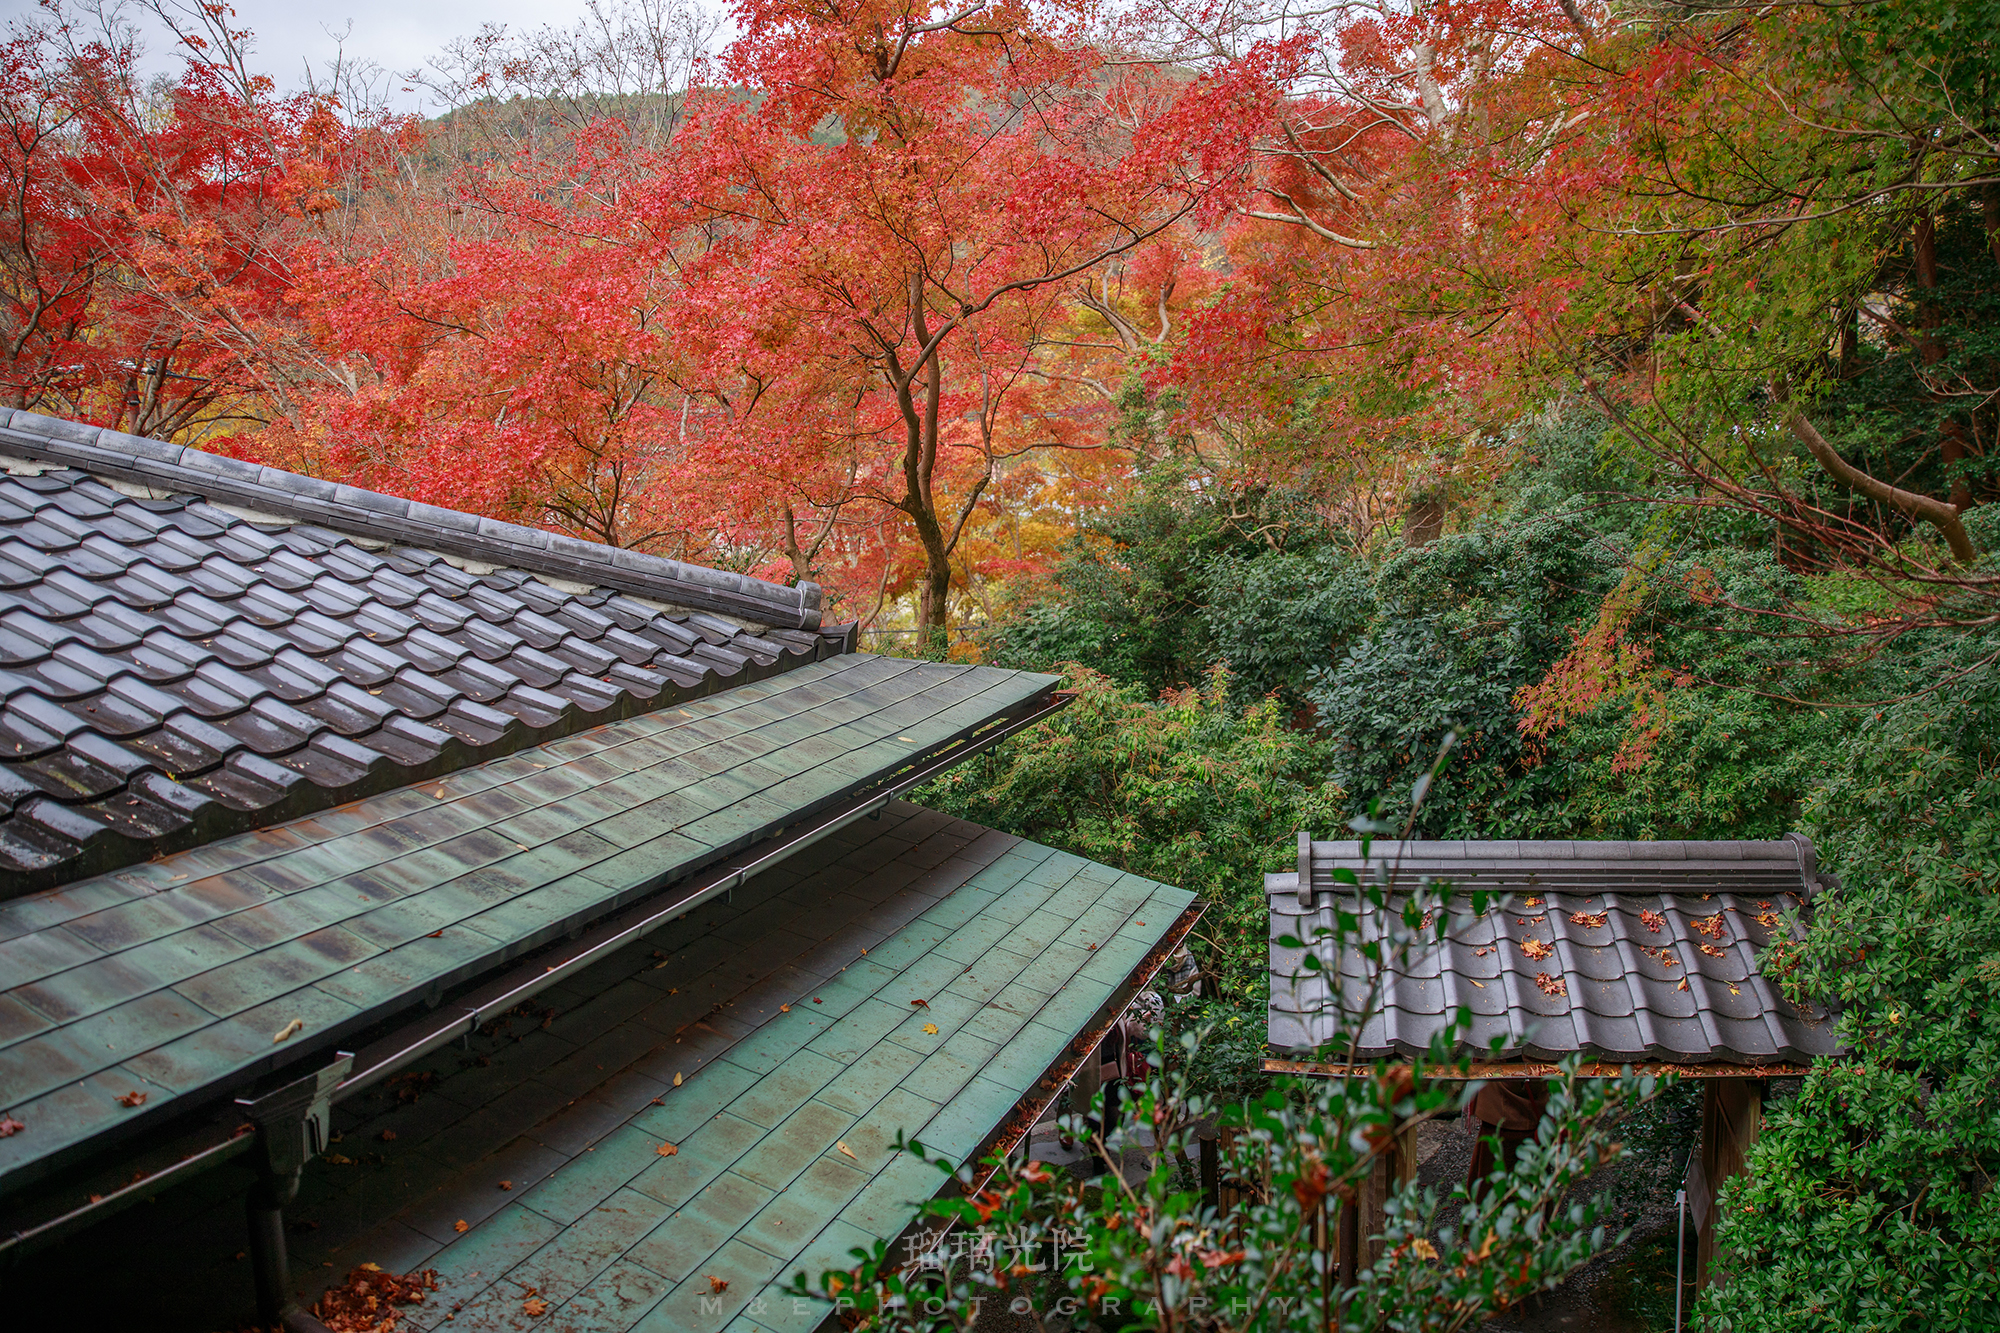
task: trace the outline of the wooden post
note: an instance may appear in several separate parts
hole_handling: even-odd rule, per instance
[[[1400,1137],[1391,1137],[1381,1148],[1371,1163],[1362,1192],[1362,1264],[1372,1266],[1380,1260],[1386,1246],[1380,1237],[1387,1225],[1386,1202],[1396,1189],[1400,1176],[1398,1144]]]
[[[1219,1153],[1216,1135],[1205,1133],[1199,1136],[1198,1143],[1200,1180],[1204,1205],[1211,1210],[1219,1210],[1221,1205],[1219,1174]]]
[[[1352,1287],[1358,1279],[1361,1249],[1360,1240],[1359,1209],[1354,1202],[1342,1201],[1339,1206],[1336,1233],[1336,1274],[1338,1285],[1343,1288]]]
[[[1688,1185],[1690,1210],[1699,1230],[1694,1283],[1698,1292],[1711,1282],[1710,1267],[1719,1215],[1716,1201],[1724,1184],[1743,1168],[1748,1153],[1757,1138],[1761,1120],[1761,1081],[1744,1078],[1704,1079],[1700,1144],[1691,1161]]]
[[[1385,1247],[1380,1237],[1387,1225],[1386,1203],[1404,1177],[1401,1162],[1412,1155],[1398,1151],[1402,1140],[1400,1135],[1386,1142],[1371,1160],[1366,1175],[1360,1180],[1356,1202],[1340,1204],[1337,1231],[1337,1269],[1340,1286],[1350,1287],[1357,1284],[1360,1272],[1380,1261]]]

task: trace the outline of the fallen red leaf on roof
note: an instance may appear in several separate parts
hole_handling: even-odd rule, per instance
[[[1587,928],[1601,928],[1607,925],[1608,915],[1602,912],[1590,913],[1579,911],[1571,914],[1569,919],[1573,924]]]
[[[114,1098],[118,1103],[129,1108],[135,1108],[144,1104],[148,1098],[148,1094],[142,1091],[133,1090]]]
[[[1555,997],[1567,997],[1566,979],[1545,973],[1538,973],[1535,979],[1537,987],[1546,994]]]
[[[0,1117],[0,1138],[10,1137],[25,1130],[27,1125],[9,1115]]]
[[[1664,925],[1664,918],[1662,914],[1651,910],[1642,910],[1640,914],[1641,921],[1652,933],[1659,933]]]
[[[719,1294],[727,1290],[730,1282],[710,1275],[706,1278],[710,1284],[712,1294]]]
[[[1530,959],[1539,961],[1548,957],[1553,953],[1553,947],[1551,942],[1533,939],[1519,941],[1519,946],[1524,954]]]

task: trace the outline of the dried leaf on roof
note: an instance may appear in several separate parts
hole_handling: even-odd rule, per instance
[[[1554,997],[1566,997],[1567,993],[1566,979],[1546,973],[1538,973],[1535,979],[1536,986],[1545,994]]]
[[[1712,939],[1720,939],[1724,937],[1724,922],[1722,913],[1718,912],[1709,917],[1696,919],[1691,923],[1698,932]]]
[[[1709,956],[1721,958],[1726,956],[1726,951],[1714,945],[1702,942],[1699,946],[1701,952]]]
[[[1648,909],[1640,911],[1640,919],[1650,932],[1659,934],[1665,923],[1664,916],[1659,912]]]
[[[1553,951],[1553,946],[1551,942],[1534,939],[1527,939],[1518,942],[1521,950],[1529,959],[1538,961],[1549,957]]]
[[[1679,960],[1667,949],[1663,947],[1647,946],[1639,946],[1639,951],[1643,954],[1659,961],[1664,967],[1671,968],[1679,966]]]
[[[1588,913],[1580,911],[1570,914],[1571,923],[1582,927],[1594,929],[1606,926],[1608,919],[1607,913]]]
[[[0,1116],[0,1138],[11,1137],[25,1130],[27,1125],[10,1115]]]
[[[130,1108],[135,1108],[144,1104],[148,1098],[148,1094],[143,1091],[134,1090],[118,1096],[114,1099],[121,1105]]]
[[[371,1262],[351,1270],[341,1284],[326,1291],[312,1307],[312,1314],[335,1333],[395,1333],[404,1314],[396,1307],[421,1304],[427,1292],[438,1288],[438,1275],[434,1268],[402,1275],[388,1273]]]

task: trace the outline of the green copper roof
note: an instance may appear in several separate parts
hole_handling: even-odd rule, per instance
[[[899,803],[754,881],[732,910],[714,903],[649,940],[662,953],[593,1003],[624,1008],[655,1033],[679,1035],[623,1071],[600,1062],[598,1078],[652,1077],[659,1097],[585,1145],[567,1137],[561,1115],[534,1132],[541,1144],[567,1144],[568,1159],[522,1194],[495,1192],[494,1175],[522,1171],[505,1151],[338,1251],[328,1277],[366,1259],[439,1270],[441,1290],[405,1313],[414,1329],[567,1327],[581,1333],[788,1333],[817,1327],[829,1308],[781,1292],[792,1273],[846,1265],[849,1249],[900,1235],[945,1181],[936,1168],[891,1148],[899,1130],[958,1161],[986,1142],[1194,902],[1192,894]],[[373,1143],[375,1120],[349,1127],[354,1140]],[[422,1251],[408,1247],[411,1227],[436,1237]],[[759,960],[748,983],[731,954]],[[627,986],[663,999],[618,1000]],[[527,1300],[547,1302],[545,1316],[524,1315]]]
[[[0,1192],[27,1183],[66,1156],[302,1058],[438,989],[491,968],[891,775],[972,728],[1051,692],[1052,676],[852,654],[289,823],[0,905],[0,1109],[24,1127],[0,1142]]]

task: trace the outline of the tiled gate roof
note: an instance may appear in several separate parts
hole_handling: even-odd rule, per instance
[[[1818,884],[1812,845],[1799,834],[1780,841],[1668,842],[1460,841],[1376,842],[1365,859],[1359,843],[1309,841],[1301,834],[1299,870],[1265,877],[1271,936],[1270,1044],[1279,1051],[1309,1055],[1367,1013],[1356,1054],[1362,1059],[1422,1055],[1459,1007],[1470,1009],[1473,1023],[1457,1049],[1475,1061],[1492,1059],[1495,1038],[1502,1059],[1549,1060],[1577,1052],[1609,1062],[1730,1063],[1805,1062],[1835,1050],[1832,1025],[1817,1006],[1793,1004],[1759,969],[1760,955],[1774,943],[1798,938],[1797,924]],[[1362,950],[1383,937],[1383,913],[1357,906],[1356,888],[1334,877],[1337,868],[1386,889],[1394,913],[1420,884],[1492,892],[1501,905],[1474,917],[1462,897],[1445,939],[1415,949],[1403,964],[1380,974]],[[1343,942],[1335,934],[1337,913],[1358,919],[1359,929]],[[1318,958],[1318,970],[1303,968],[1308,951]],[[1304,942],[1304,949],[1279,943],[1286,935]]]

